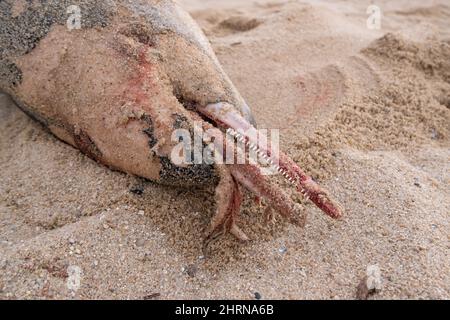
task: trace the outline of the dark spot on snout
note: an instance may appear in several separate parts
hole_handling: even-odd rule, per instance
[[[188,120],[185,116],[177,114],[173,114],[172,116],[174,120],[173,128],[176,129],[189,129],[189,124]]]
[[[142,119],[148,126],[147,128],[143,130],[144,134],[145,134],[148,136],[149,140],[149,145],[150,149],[152,149],[156,146],[157,142],[157,140],[154,134],[154,129],[153,122],[149,115],[144,115],[142,118]]]
[[[162,167],[160,171],[160,183],[169,185],[193,187],[197,187],[204,186],[208,184],[218,184],[218,177],[216,173],[214,165],[200,164],[195,164],[185,167],[181,167],[174,165],[168,157],[159,157]],[[154,133],[154,127],[152,119],[148,115],[144,115],[142,119],[148,126],[143,132],[148,136],[150,150],[158,143]],[[173,125],[174,129],[188,127],[188,119],[181,115],[175,114],[173,115],[174,121]]]

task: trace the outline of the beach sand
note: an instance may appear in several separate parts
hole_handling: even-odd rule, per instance
[[[281,148],[337,198],[345,209],[345,217],[338,221],[331,220],[312,205],[304,202],[283,181],[277,182],[302,204],[309,216],[305,229],[290,225],[279,216],[275,224],[265,222],[264,210],[246,196],[239,224],[252,240],[244,245],[229,235],[214,243],[207,258],[202,253],[202,235],[215,209],[213,188],[202,190],[181,189],[165,187],[103,167],[57,139],[40,125],[26,116],[5,95],[0,95],[0,299],[255,299],[255,295],[267,299],[437,299],[450,299],[450,6],[447,1],[376,1],[383,13],[380,30],[367,28],[369,1],[183,0],[182,4],[203,28],[224,68],[252,109],[260,128],[281,129]],[[379,266],[381,274],[381,289],[369,294],[356,293],[365,278],[367,267]]]

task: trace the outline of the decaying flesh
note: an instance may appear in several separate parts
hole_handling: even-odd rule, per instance
[[[247,133],[256,129],[250,110],[221,67],[207,40],[192,19],[171,0],[99,1],[85,0],[55,1],[20,1],[6,0],[0,2],[0,89],[8,93],[26,113],[43,123],[57,137],[79,149],[93,159],[112,168],[159,182],[179,186],[195,186],[216,183],[217,211],[206,233],[207,241],[228,230],[242,240],[248,239],[236,224],[242,200],[241,185],[265,200],[281,214],[296,223],[303,224],[304,218],[297,206],[283,191],[271,184],[257,165],[202,165],[178,166],[171,162],[170,155],[175,143],[171,138],[173,130],[182,128],[192,130],[195,121],[202,121],[204,128],[215,129],[214,143],[220,145],[226,141],[226,132],[258,147],[260,152],[305,196],[309,198],[322,210],[333,218],[339,218],[342,212],[329,196],[288,157],[282,153],[278,156]],[[67,8],[74,5],[79,6],[82,19],[82,29],[67,28]]]

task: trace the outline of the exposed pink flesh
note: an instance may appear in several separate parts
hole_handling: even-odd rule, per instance
[[[295,183],[297,190],[314,203],[324,212],[332,218],[340,218],[343,214],[338,204],[315,182],[292,160],[286,155],[280,152],[278,158],[267,142],[266,137],[257,135],[257,130],[230,105],[225,103],[217,103],[202,107],[197,110],[206,116],[216,122],[218,126],[224,129],[231,128],[237,132],[249,142],[258,147],[261,152],[265,153],[272,162],[277,165],[280,170],[284,175]]]

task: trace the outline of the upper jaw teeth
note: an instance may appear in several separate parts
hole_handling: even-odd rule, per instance
[[[296,179],[293,177],[289,175],[289,173],[276,164],[272,158],[268,156],[265,152],[261,151],[259,147],[256,145],[250,142],[246,139],[244,135],[231,128],[227,128],[227,133],[239,141],[245,143],[251,150],[256,151],[258,155],[264,159],[264,160],[284,177],[292,184],[296,184]],[[304,194],[308,199],[308,196],[304,190],[303,188],[302,190],[302,194]]]

